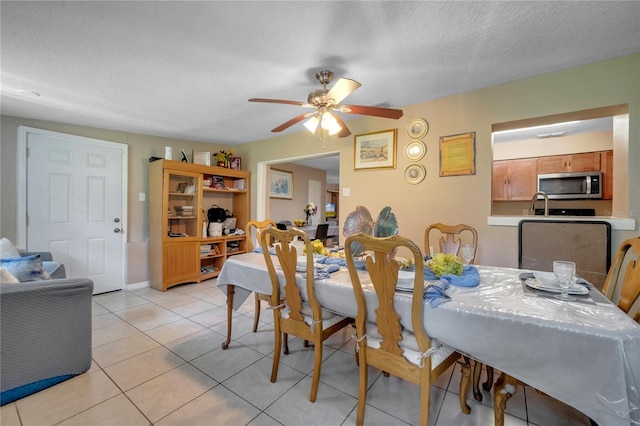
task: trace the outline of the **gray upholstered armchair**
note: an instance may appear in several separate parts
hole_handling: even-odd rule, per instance
[[[53,261],[50,253],[20,253],[23,255],[40,254],[43,261],[43,266],[54,279],[13,283],[3,283],[0,288],[0,405],[6,404],[51,386],[87,371],[91,366],[92,312],[92,304],[93,282],[88,279],[64,279],[65,273],[64,265]]]

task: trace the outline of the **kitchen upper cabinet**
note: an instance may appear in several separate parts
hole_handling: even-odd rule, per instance
[[[603,193],[603,199],[607,200],[611,200],[613,197],[613,151],[608,151],[600,152],[601,160],[602,183],[603,187],[602,189]]]
[[[526,159],[503,160],[493,162],[492,181],[492,200],[497,201],[504,201],[509,200],[513,201],[530,200],[536,191],[537,185],[537,162],[536,158],[524,158]]]
[[[537,173],[539,174],[588,171],[600,171],[600,152],[589,152],[587,153],[572,154],[553,156],[538,157],[537,164]]]

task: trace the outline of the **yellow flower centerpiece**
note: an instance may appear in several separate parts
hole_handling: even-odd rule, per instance
[[[445,275],[451,274],[456,275],[463,275],[464,265],[455,254],[446,254],[440,253],[425,262],[425,266],[429,267],[435,276],[439,278]]]
[[[311,242],[312,250],[314,254],[324,255],[328,255],[329,251],[324,246],[321,240],[317,239]],[[303,253],[306,254],[306,246],[304,246],[303,249]]]

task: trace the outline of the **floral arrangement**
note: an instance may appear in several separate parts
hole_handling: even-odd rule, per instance
[[[317,207],[314,203],[310,202],[305,207],[303,211],[304,211],[307,216],[311,216],[316,215],[317,211]]]
[[[230,167],[230,163],[234,158],[233,154],[233,150],[229,150],[228,152],[221,150],[216,154],[216,158],[218,165],[220,165],[224,167]]]
[[[311,242],[312,252],[315,254],[324,255],[328,255],[329,253],[328,249],[325,248],[321,240],[317,239]],[[303,253],[307,254],[306,253],[306,244],[303,248]]]
[[[439,253],[424,263],[425,265],[431,269],[435,276],[439,278],[445,275],[451,274],[456,275],[463,275],[464,265],[455,254],[447,254]]]

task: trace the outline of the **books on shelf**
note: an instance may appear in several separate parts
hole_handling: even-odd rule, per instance
[[[173,206],[176,211],[176,215],[179,216],[193,216],[193,206]]]

